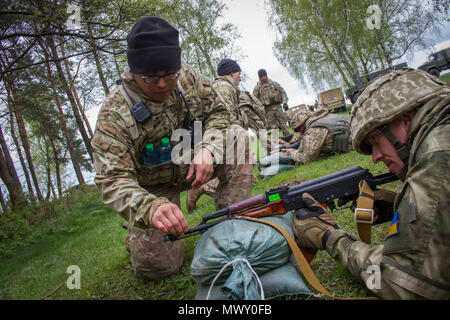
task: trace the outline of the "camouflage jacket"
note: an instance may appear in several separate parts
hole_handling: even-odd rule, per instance
[[[235,124],[244,127],[247,121],[245,114],[239,110],[239,101],[240,90],[233,79],[227,76],[217,76],[212,84],[212,85],[216,92],[219,97],[228,105],[232,107],[234,111],[231,115],[230,121],[230,125]]]
[[[265,129],[265,111],[264,107],[261,103],[257,98],[247,91],[241,91],[239,96],[240,100],[239,109],[246,115],[247,121],[246,129],[252,129],[257,135],[260,130]]]
[[[355,276],[359,279],[367,282],[372,273],[366,271],[370,265],[378,267],[381,272],[381,279],[378,287],[374,286],[370,289],[379,296],[386,299],[416,299],[420,298],[437,299],[450,299],[450,202],[450,95],[446,99],[440,98],[431,100],[417,111],[411,122],[410,129],[412,139],[408,170],[404,184],[397,196],[394,207],[394,218],[383,245],[370,245],[354,239],[341,230],[332,233],[326,244],[326,250]],[[434,107],[428,104],[435,104],[439,110],[432,119],[430,111]]]
[[[170,202],[166,197],[157,197],[148,191],[151,187],[167,184],[180,185],[182,178],[186,176],[189,165],[176,166],[171,162],[150,167],[141,165],[141,153],[147,142],[154,142],[157,146],[163,137],[170,137],[174,130],[183,127],[183,121],[187,113],[187,108],[181,94],[182,90],[193,118],[198,118],[202,120],[204,136],[200,146],[206,148],[213,153],[215,158],[221,158],[223,154],[222,145],[216,145],[212,142],[218,130],[223,133],[229,127],[231,115],[234,111],[218,97],[208,80],[188,65],[183,64],[177,86],[170,97],[164,102],[154,102],[139,89],[131,73],[126,69],[121,77],[124,85],[130,96],[134,96],[134,101],[143,101],[152,114],[152,118],[141,124],[137,123],[130,111],[130,105],[117,85],[107,97],[99,112],[94,136],[91,141],[94,153],[94,164],[96,172],[95,181],[102,195],[104,203],[108,205],[126,219],[132,225],[142,227],[151,226],[151,216],[160,204]]]
[[[347,150],[351,150],[351,143],[350,126],[348,116],[328,115],[328,114],[317,119],[316,117],[312,118],[307,121],[305,131],[298,149],[292,153],[295,162],[299,164],[305,164],[318,158],[320,154],[332,154],[336,152],[343,152],[343,149]],[[348,124],[340,125],[335,128],[319,123],[319,122],[326,117],[332,117],[344,120],[343,123],[348,122]],[[343,134],[345,147],[346,148],[338,147],[336,137],[342,130],[347,132],[347,135]]]
[[[276,104],[282,104],[287,103],[288,99],[285,90],[276,82],[268,78],[267,84],[260,81],[258,82],[253,91],[253,95],[265,106],[268,106]]]

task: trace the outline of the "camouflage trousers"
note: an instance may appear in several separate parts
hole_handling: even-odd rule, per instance
[[[185,244],[184,240],[180,240],[173,242],[162,240],[165,234],[155,228],[142,229],[140,228],[129,226],[129,235],[127,244],[130,250],[132,269],[135,274],[149,279],[157,281],[179,272],[182,266],[184,259],[184,252]],[[172,186],[164,185],[153,188],[148,191],[158,196],[163,196],[173,203],[180,207],[180,194],[181,190]]]
[[[174,242],[166,242],[162,240],[164,235],[162,232],[154,228],[142,229],[135,227],[129,227],[130,231],[128,239],[128,246],[130,250],[132,268],[135,274],[141,276],[154,280],[160,280],[174,274],[179,272],[183,264],[185,243],[182,239]],[[237,165],[217,165],[215,169],[215,174],[218,178],[211,181],[216,181],[214,196],[215,204],[217,210],[227,206],[234,202],[248,198],[250,194],[252,182],[252,164],[239,164]],[[185,188],[172,185],[161,185],[145,189],[157,196],[164,196],[171,202],[180,207],[180,194]]]
[[[286,136],[290,134],[290,132],[287,125],[288,119],[285,113],[282,109],[281,105],[277,104],[273,105],[267,106],[265,106],[266,123],[266,128],[269,129],[281,129],[283,136]]]

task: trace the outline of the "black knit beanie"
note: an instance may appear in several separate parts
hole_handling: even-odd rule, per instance
[[[236,61],[231,59],[222,59],[219,63],[217,69],[217,74],[220,76],[222,76],[230,74],[235,72],[239,72],[241,71],[240,67]]]
[[[135,74],[152,73],[163,71],[177,70],[181,68],[181,49],[179,45],[179,31],[162,18],[156,17],[146,17],[139,20],[132,28],[127,37],[127,42],[128,46],[127,55],[130,72]]]
[[[261,69],[258,71],[258,75],[260,78],[264,76],[267,76],[267,73],[265,69]]]

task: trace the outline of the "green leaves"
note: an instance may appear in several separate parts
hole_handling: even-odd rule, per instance
[[[411,1],[383,0],[376,1],[362,0],[343,1],[339,0],[271,0],[269,4],[269,14],[272,24],[281,37],[274,45],[275,54],[279,60],[306,88],[310,85],[317,91],[339,86],[350,87],[359,76],[392,65],[394,61],[401,59],[406,55],[412,53],[417,46],[426,46],[432,44],[425,36],[425,31],[435,27],[442,17],[433,13],[433,6],[418,0]],[[368,19],[377,18],[380,23],[369,29]],[[375,5],[378,10],[372,11],[367,9]],[[381,16],[372,16],[381,12]]]

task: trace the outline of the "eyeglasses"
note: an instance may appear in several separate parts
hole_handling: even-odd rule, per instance
[[[155,75],[148,75],[150,76],[141,75],[142,80],[146,83],[148,84],[157,83],[161,78],[165,80],[166,81],[172,81],[178,79],[181,73],[179,70],[178,72],[165,74],[161,76]]]

